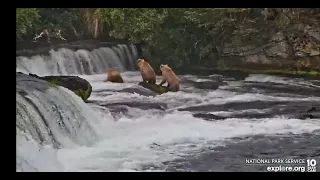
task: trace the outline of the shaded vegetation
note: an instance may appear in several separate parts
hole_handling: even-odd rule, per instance
[[[197,65],[217,67],[217,61],[221,56],[221,48],[227,44],[240,44],[244,42],[247,44],[262,44],[269,40],[269,37],[277,32],[291,30],[293,25],[310,17],[319,17],[320,8],[79,8],[35,8],[31,9],[17,9],[17,38],[31,40],[35,33],[39,33],[44,28],[56,28],[61,30],[62,36],[69,40],[83,37],[98,38],[107,37],[117,39],[123,39],[143,46],[143,53],[146,58],[152,59],[151,63],[156,67],[163,63],[168,63],[174,68],[179,68],[185,66]]]
[[[20,38],[30,32],[31,27],[33,27],[33,26],[38,18],[39,18],[38,9],[34,8],[17,8],[16,11],[16,34],[17,38]]]

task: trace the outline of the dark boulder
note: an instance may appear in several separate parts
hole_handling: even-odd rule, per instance
[[[215,90],[219,88],[219,86],[227,85],[227,83],[222,81],[206,81],[202,82],[193,82],[193,84],[196,88],[201,89],[208,89]]]
[[[86,102],[86,101],[90,96],[92,91],[92,87],[90,83],[86,80],[77,76],[39,76],[30,73],[29,75],[46,81],[51,83],[52,85],[57,86],[61,86],[66,88],[72,91]]]

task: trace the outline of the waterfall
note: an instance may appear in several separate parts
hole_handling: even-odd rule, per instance
[[[113,67],[121,72],[138,70],[134,62],[138,58],[137,48],[133,45],[118,45],[113,47],[103,47],[90,51],[83,49],[75,51],[65,48],[50,51],[48,55],[38,55],[30,57],[20,56],[16,58],[16,71],[21,73],[17,73],[16,86],[16,148],[17,152],[16,159],[16,171],[63,171],[63,166],[58,162],[56,153],[58,149],[73,148],[81,146],[89,147],[98,142],[101,137],[101,133],[105,131],[99,124],[100,119],[96,117],[92,109],[79,97],[71,91],[63,87],[53,85],[45,81],[22,73],[32,73],[40,76],[51,75],[84,75],[105,74],[108,68]],[[113,116],[110,116],[111,121]]]
[[[41,160],[36,153],[39,152],[46,147],[51,147],[50,150],[64,148],[72,148],[78,146],[88,146],[92,145],[99,140],[99,133],[102,132],[98,125],[97,126],[99,120],[94,116],[94,112],[84,103],[82,99],[69,90],[63,87],[53,85],[43,80],[23,74],[17,72],[16,99],[16,128],[17,150],[17,169],[32,171],[43,170],[47,171],[49,169],[38,169],[43,165],[37,166],[34,159]],[[55,161],[54,157],[47,157],[50,158]],[[35,157],[30,157],[33,153]],[[53,167],[57,166],[49,166]]]
[[[17,67],[16,71],[26,73],[33,73],[41,76],[46,75],[85,75],[102,74],[106,73],[108,68],[113,67],[117,69],[120,72],[137,70],[134,62],[138,57],[136,46],[132,45],[119,45],[112,47],[101,47],[97,49],[90,51],[82,49],[75,51],[66,48],[62,48],[57,50],[50,50],[49,55],[39,55],[28,57],[20,56],[16,58]]]
[[[16,99],[16,127],[20,130],[25,130],[31,135],[34,140],[41,144],[46,145],[50,144],[57,148],[71,144],[86,145],[90,144],[96,137],[95,131],[89,123],[87,119],[92,119],[91,113],[84,113],[88,111],[86,104],[82,103],[82,99],[66,88],[58,86],[55,87],[45,81],[32,77],[23,74],[17,73]]]

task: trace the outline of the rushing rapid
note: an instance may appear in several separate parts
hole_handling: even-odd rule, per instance
[[[181,83],[181,91],[157,95],[137,85],[142,79],[134,64],[137,54],[134,46],[120,46],[106,49],[98,49],[91,52],[80,50],[76,52],[66,49],[51,52],[49,56],[17,57],[17,72],[32,73],[39,75],[67,74],[77,75],[89,81],[93,87],[93,91],[87,103],[67,89],[48,86],[45,82],[20,74],[17,79],[17,116],[16,120],[17,138],[17,171],[249,171],[261,170],[257,166],[245,166],[245,158],[264,157],[319,157],[320,147],[319,139],[320,119],[300,118],[302,114],[312,107],[320,108],[319,81],[307,81],[262,75],[251,75],[241,82],[236,80],[217,75],[204,76],[180,75]],[[121,84],[105,82],[107,67],[116,66],[122,74],[125,83]],[[213,82],[220,82],[219,88],[205,85]],[[161,77],[157,77],[157,83],[161,82]],[[85,66],[83,62],[88,62]]]
[[[110,67],[114,67],[121,72],[129,70],[131,71],[137,69],[134,65],[134,61],[138,56],[136,47],[132,45],[119,45],[111,48],[107,47],[103,47],[90,51],[82,49],[75,51],[69,50],[71,49],[62,48],[58,50],[51,50],[48,55],[42,55],[32,56],[31,59],[27,57],[20,56],[16,58],[17,66],[17,71],[22,72],[32,72],[38,75],[68,75],[72,74],[76,75],[83,74],[101,74],[106,73],[106,69]]]

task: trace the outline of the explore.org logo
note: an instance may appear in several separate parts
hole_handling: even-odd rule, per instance
[[[280,165],[276,166],[267,166],[267,171],[272,172],[305,172],[306,167],[304,166],[289,166]]]
[[[261,159],[257,158],[259,159],[246,159],[245,163],[247,164],[245,165],[266,165],[266,170],[269,172],[316,172],[317,170],[317,166],[316,168],[317,163],[315,159]]]

